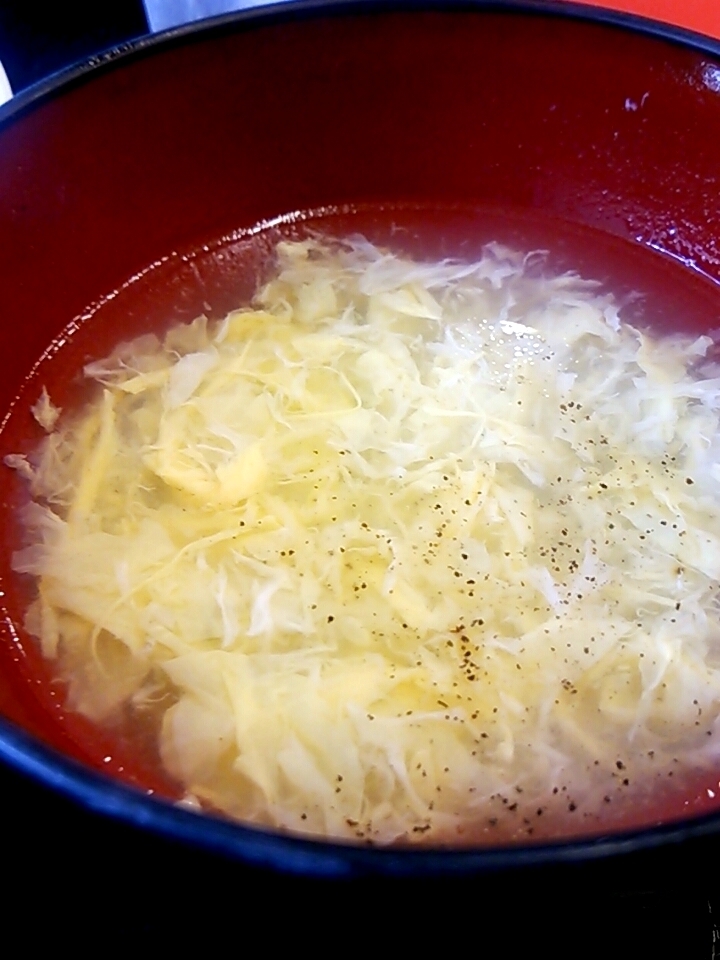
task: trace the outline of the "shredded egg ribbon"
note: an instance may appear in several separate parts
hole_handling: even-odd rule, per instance
[[[309,834],[380,843],[453,840],[470,831],[522,836],[539,832],[539,815],[572,814],[580,832],[614,805],[651,793],[670,772],[713,765],[720,754],[718,582],[720,578],[720,380],[703,364],[711,338],[656,337],[622,321],[614,298],[573,274],[548,277],[538,254],[525,256],[492,243],[477,263],[416,263],[356,238],[279,244],[278,272],[249,306],[214,324],[203,319],[128,343],[85,369],[99,386],[97,399],[75,415],[59,414],[45,394],[35,407],[48,436],[33,456],[5,459],[29,481],[33,499],[25,516],[30,544],[15,555],[15,570],[36,576],[39,592],[25,623],[69,683],[71,706],[100,723],[125,710],[162,714],[158,737],[163,764],[197,802],[250,822]]]

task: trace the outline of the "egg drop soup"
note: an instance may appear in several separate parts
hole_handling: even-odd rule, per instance
[[[5,456],[6,481],[23,488],[21,545],[11,562],[30,592],[18,618],[62,682],[68,708],[105,730],[140,730],[181,802],[263,827],[352,842],[469,845],[581,836],[663,819],[659,799],[678,813],[686,784],[716,785],[720,747],[720,378],[709,316],[705,329],[646,316],[641,286],[613,291],[578,264],[498,240],[430,257],[409,250],[401,232],[382,241],[305,229],[274,237],[253,294],[229,308],[146,330],[77,363],[76,404],[58,403],[51,363],[39,365],[29,397],[37,433]]]

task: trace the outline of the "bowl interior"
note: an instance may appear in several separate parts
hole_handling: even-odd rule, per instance
[[[711,54],[608,25],[526,11],[373,11],[291,17],[282,12],[228,24],[157,44],[60,88],[11,117],[0,131],[0,236],[2,240],[0,411],[12,410],[0,435],[0,456],[30,448],[40,436],[28,409],[42,383],[51,382],[56,403],[71,404],[83,395],[75,377],[85,361],[103,354],[119,339],[206,312],[218,316],[248,297],[265,270],[273,241],[317,227],[336,233],[359,231],[418,254],[469,256],[490,238],[525,247],[545,247],[558,265],[615,282],[620,290],[648,289],[657,321],[671,329],[706,331],[718,325],[720,266],[717,144],[720,140],[720,66]],[[13,476],[2,475],[0,582],[5,609],[0,638],[0,711],[48,744],[92,767],[174,799],[178,790],[144,757],[62,708],[62,691],[20,624],[30,588],[9,569],[22,493]],[[703,785],[662,812],[668,818],[717,809]]]

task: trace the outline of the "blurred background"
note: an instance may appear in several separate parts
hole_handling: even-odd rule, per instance
[[[597,5],[651,17],[699,31],[716,35],[720,33],[720,3],[716,0],[690,0],[686,2],[679,0],[605,0],[601,3],[596,0],[578,0],[588,5]],[[144,4],[151,29],[155,31],[193,20],[256,5],[252,0],[237,1],[229,0],[147,0]]]

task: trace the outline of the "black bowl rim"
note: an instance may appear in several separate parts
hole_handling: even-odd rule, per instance
[[[70,65],[25,88],[0,107],[0,128],[36,102],[42,102],[105,70],[124,65],[129,61],[153,53],[160,47],[167,48],[236,29],[251,28],[320,16],[371,15],[390,12],[419,11],[498,13],[540,16],[584,21],[609,26],[671,42],[720,59],[720,40],[680,27],[622,11],[563,0],[281,0],[276,2],[188,23],[159,32],[145,35],[99,52],[86,59]]]
[[[388,848],[353,845],[268,831],[240,824],[206,813],[198,813],[105,776],[58,752],[0,715],[0,761],[87,810],[197,848],[255,866],[308,877],[337,879],[371,875],[391,877],[422,877],[481,874],[511,869],[577,863],[620,856],[706,837],[720,832],[720,812],[622,832],[533,844],[467,848]],[[292,0],[197,21],[124,43],[67,67],[25,89],[0,108],[0,130],[29,111],[102,72],[163,49],[233,31],[317,17],[419,11],[498,13],[562,18],[609,26],[666,41],[720,60],[720,41],[682,28],[614,10],[558,0]]]
[[[421,877],[480,875],[521,868],[583,863],[674,845],[719,833],[720,813],[630,831],[611,833],[594,837],[537,843],[469,848],[437,847],[418,848],[365,846],[283,833],[240,824],[207,812],[197,813],[180,803],[174,803],[107,777],[50,748],[14,724],[0,717],[0,762],[70,800],[83,809],[223,857],[241,861],[250,866],[319,879],[350,879],[364,876]]]

